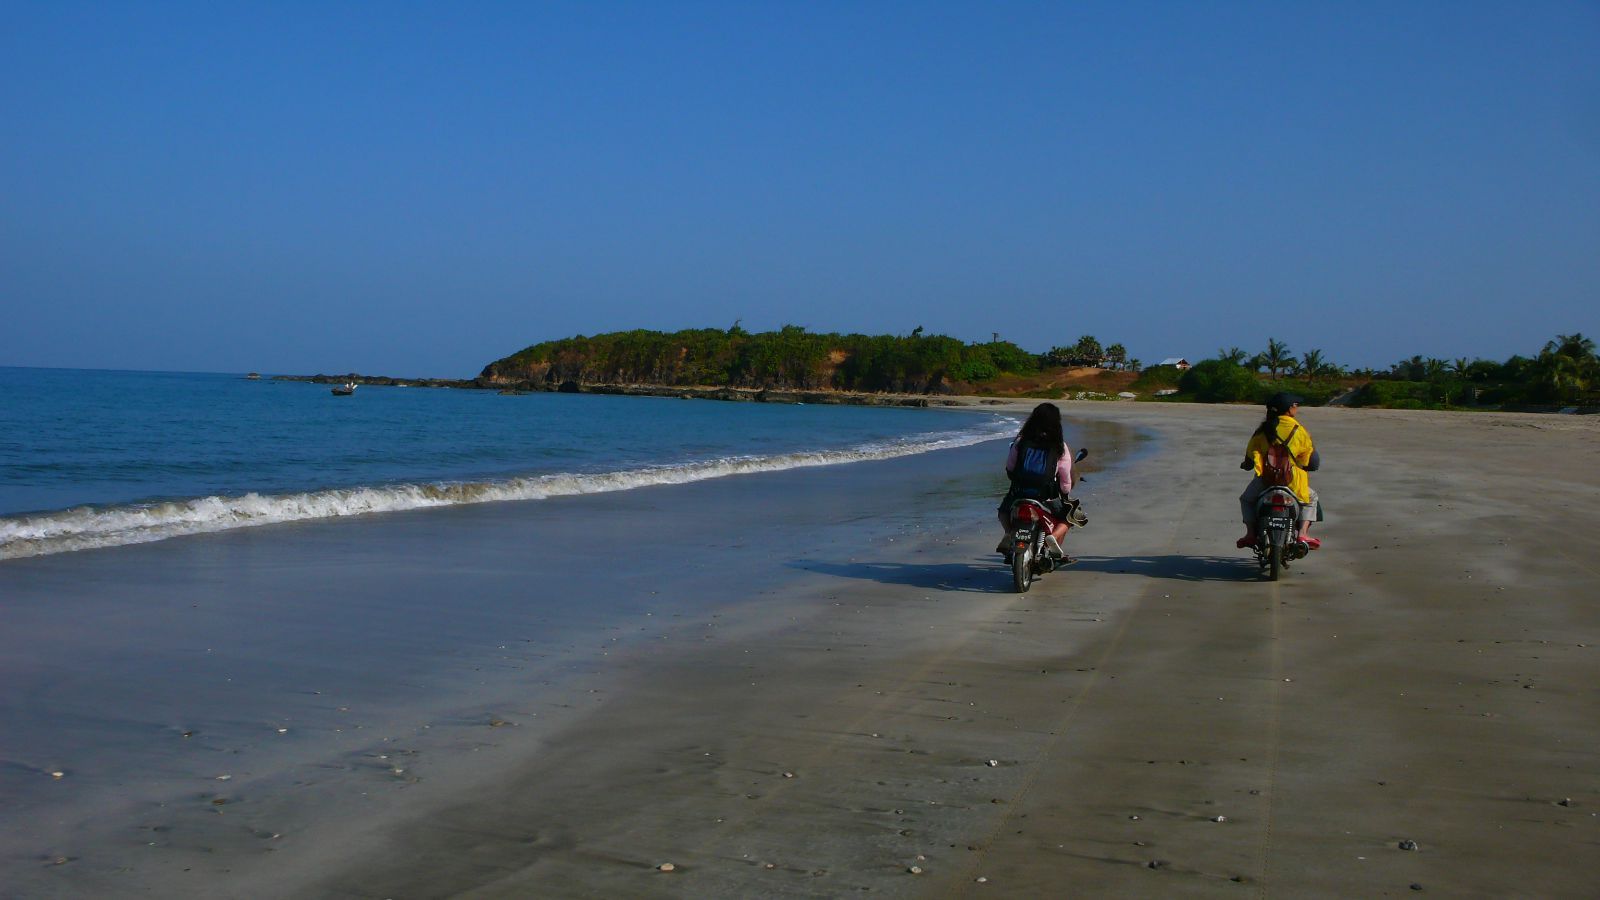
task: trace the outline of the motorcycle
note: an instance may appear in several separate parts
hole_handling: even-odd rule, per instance
[[[1310,545],[1298,539],[1298,519],[1300,511],[1300,502],[1289,488],[1282,486],[1268,486],[1256,501],[1254,534],[1257,538],[1252,548],[1261,569],[1271,581],[1278,581],[1281,573],[1292,562],[1308,556]]]
[[[1014,589],[1020,593],[1027,592],[1035,579],[1058,568],[1067,556],[1053,534],[1060,521],[1045,503],[1032,498],[1020,498],[1013,501],[1008,511],[1013,531],[1007,556],[1012,570]],[[1081,527],[1088,521],[1079,510],[1079,501],[1064,497],[1064,509],[1067,520],[1075,527]],[[1088,449],[1082,448],[1074,455],[1074,462],[1081,462],[1088,454]]]

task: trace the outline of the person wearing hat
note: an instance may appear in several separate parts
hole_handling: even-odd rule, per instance
[[[1309,536],[1308,531],[1317,510],[1318,496],[1310,487],[1308,472],[1316,470],[1321,463],[1311,436],[1295,417],[1302,398],[1280,391],[1266,401],[1267,416],[1250,438],[1241,468],[1254,471],[1254,477],[1240,497],[1241,511],[1247,530],[1246,535],[1235,543],[1241,549],[1255,545],[1255,503],[1264,489],[1263,468],[1269,448],[1275,443],[1286,446],[1293,461],[1292,474],[1288,486],[1300,503],[1297,540],[1304,542],[1312,549],[1320,548],[1321,540]]]

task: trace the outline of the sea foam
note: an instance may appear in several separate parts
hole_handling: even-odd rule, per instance
[[[927,435],[899,442],[863,445],[845,449],[727,458],[593,474],[557,473],[490,481],[363,486],[274,495],[251,493],[119,506],[87,506],[54,512],[0,518],[0,560],[163,540],[168,538],[254,526],[427,508],[621,491],[655,485],[681,484],[721,477],[894,458],[971,445],[1011,435],[1017,424],[1009,419],[995,419],[973,430]]]

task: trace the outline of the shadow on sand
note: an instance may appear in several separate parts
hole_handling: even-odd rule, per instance
[[[1259,567],[1252,557],[1235,557],[1162,555],[1155,556],[1100,557],[1083,556],[1067,571],[1086,571],[1120,575],[1135,575],[1144,577],[1195,582],[1220,581],[1250,581],[1258,577]]]
[[[858,562],[842,563],[808,559],[789,563],[794,568],[844,578],[874,581],[885,584],[910,586],[930,590],[998,593],[1011,591],[1009,571],[996,556],[979,562],[924,565],[881,562]],[[1157,556],[1101,557],[1083,556],[1063,572],[1091,572],[1193,582],[1245,582],[1259,578],[1258,566],[1251,557],[1235,557],[1164,555]]]
[[[996,593],[1010,590],[1010,576],[997,554],[992,561],[923,565],[881,562],[858,562],[842,563],[808,559],[789,563],[794,568],[844,578],[874,581],[885,584],[910,586],[930,590]]]

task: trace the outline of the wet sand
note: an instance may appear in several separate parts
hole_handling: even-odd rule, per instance
[[[313,559],[341,597],[378,576],[345,571],[345,555],[284,552],[285,533],[356,554],[378,533],[413,556],[445,527],[460,550],[451,569],[408,562],[340,628],[349,636],[384,618],[384,595],[417,595],[374,632],[418,654],[419,711],[384,680],[411,676],[406,661],[363,681],[331,662],[327,680],[379,706],[363,739],[340,744],[330,701],[317,752],[276,766],[258,746],[276,739],[261,704],[284,693],[262,686],[245,707],[268,733],[169,763],[176,787],[130,799],[102,828],[80,817],[37,838],[8,811],[0,839],[19,896],[203,893],[216,896],[471,897],[766,896],[1377,896],[1429,892],[1451,896],[1596,896],[1600,882],[1600,532],[1587,514],[1600,501],[1600,423],[1591,418],[1313,409],[1301,417],[1323,451],[1324,548],[1272,585],[1232,543],[1239,532],[1237,460],[1257,409],[1063,402],[1068,417],[1136,428],[1155,441],[1096,431],[1110,464],[1083,487],[1091,525],[1068,540],[1080,563],[1017,595],[994,555],[997,444],[905,460],[657,489],[627,498],[575,498],[558,511],[599,523],[648,512],[636,570],[586,567],[581,542],[515,553],[516,541],[558,541],[558,517],[520,505],[129,548],[0,568],[0,578],[29,598],[67,589],[89,597],[137,564],[174,574],[208,546],[256,560],[260,594],[314,582]],[[543,622],[567,640],[545,657],[504,649],[537,630],[498,596],[515,577],[575,602],[591,590],[634,599],[625,626]],[[97,646],[163,634],[145,616],[69,622]],[[80,767],[52,780],[45,750],[6,742],[8,766],[30,759],[30,794],[94,774]],[[240,749],[264,774],[205,786],[219,760]],[[145,708],[131,718],[129,746],[173,716]],[[672,561],[689,534],[711,544],[685,574]],[[6,707],[51,723],[49,705],[13,691]],[[776,547],[756,539],[765,516],[792,537]],[[425,612],[445,602],[462,605],[466,624]],[[250,628],[254,620],[229,606],[218,628]],[[428,659],[429,633],[453,649],[449,660]],[[187,580],[168,620],[200,589]],[[394,569],[396,556],[377,554],[372,569]]]

